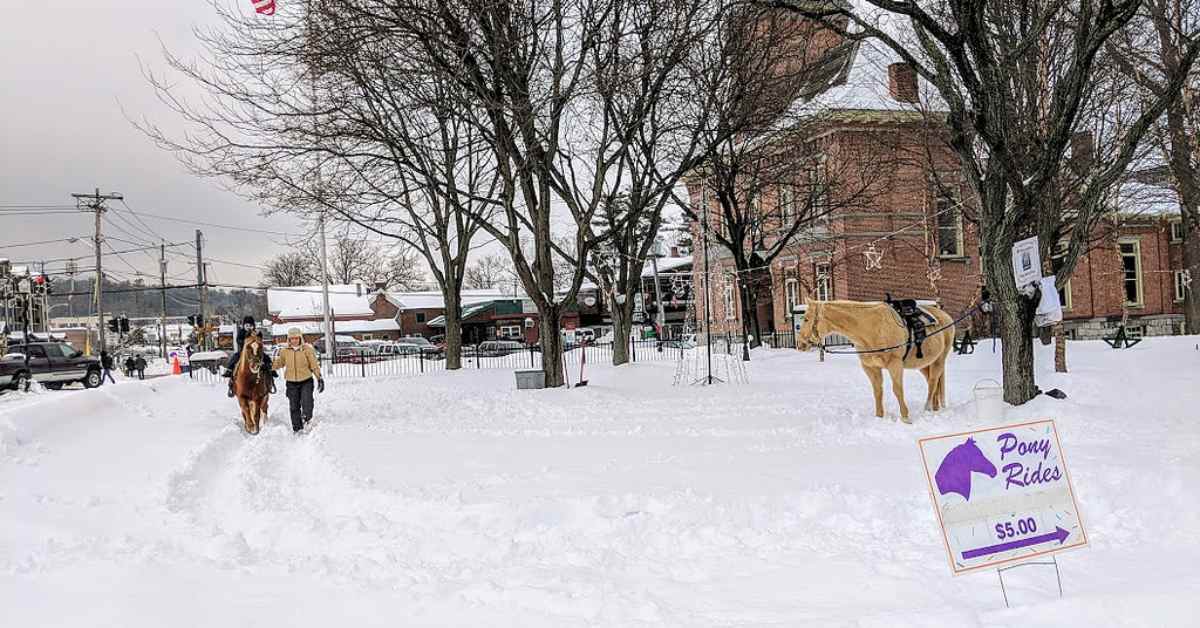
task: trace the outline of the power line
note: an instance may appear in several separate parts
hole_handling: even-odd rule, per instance
[[[8,244],[0,244],[0,249],[33,246],[62,242],[66,242],[73,243],[77,242],[82,238],[74,237],[67,238],[61,238],[59,239],[31,242]]]
[[[130,206],[122,198],[121,204],[132,214],[139,224],[143,226],[147,230],[161,240],[166,240],[162,236],[153,230]]]
[[[293,233],[245,227],[198,221],[138,211],[134,211],[130,209],[129,213],[137,216],[183,223],[201,226],[216,228],[284,236],[291,237],[303,237],[304,234]]]

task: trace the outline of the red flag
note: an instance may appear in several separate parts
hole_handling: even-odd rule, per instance
[[[275,0],[251,0],[256,12],[260,14],[269,16],[274,14],[276,9]]]

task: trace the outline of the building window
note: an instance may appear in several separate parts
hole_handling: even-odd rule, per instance
[[[786,316],[792,316],[798,304],[799,289],[798,280],[794,278],[788,278],[785,283],[785,288]]]
[[[1124,293],[1125,305],[1141,306],[1143,302],[1142,275],[1139,241],[1125,241],[1119,243],[1119,249],[1122,265],[1122,274]]]
[[[417,323],[422,323],[426,322],[426,314],[422,312],[415,313],[415,318]]]
[[[786,230],[790,228],[796,218],[795,197],[795,191],[789,186],[780,187],[779,198],[780,228]]]
[[[1072,302],[1071,281],[1068,279],[1066,283],[1062,287],[1058,289],[1059,298],[1062,309],[1067,310],[1072,309]]]
[[[829,215],[830,210],[829,193],[824,171],[824,159],[816,159],[809,163],[806,169],[808,200],[807,214],[810,218],[809,234],[814,238],[826,237],[829,232]]]
[[[733,320],[735,317],[734,290],[734,286],[731,282],[727,281],[724,286],[723,291],[725,316],[726,320]]]
[[[1176,220],[1169,223],[1170,235],[1170,242],[1174,243],[1183,241],[1183,229],[1181,221]]]
[[[817,300],[822,301],[832,300],[832,288],[831,265],[827,262],[815,263],[815,295]]]
[[[1186,277],[1185,272],[1187,271],[1179,270],[1174,272],[1174,287],[1175,301],[1180,302],[1184,301],[1187,288],[1185,278]]]
[[[500,325],[498,333],[499,337],[507,339],[520,338],[522,337],[522,327],[519,325]]]
[[[962,213],[957,199],[951,196],[939,195],[935,203],[938,247],[938,256],[943,257],[962,257],[964,253]]]

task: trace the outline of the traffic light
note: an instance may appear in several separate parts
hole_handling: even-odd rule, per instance
[[[124,333],[129,333],[130,329],[129,319],[123,315],[120,319],[120,331]]]
[[[187,316],[187,320],[190,325],[194,327],[198,326],[197,318],[196,314]]]
[[[119,333],[120,329],[119,319],[113,318],[107,321],[107,326],[109,330],[114,333]]]

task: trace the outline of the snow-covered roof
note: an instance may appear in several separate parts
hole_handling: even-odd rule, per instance
[[[317,285],[291,287],[269,288],[267,292],[268,310],[283,319],[291,319],[318,316],[323,314],[323,303],[322,286]],[[368,316],[373,313],[369,305],[374,295],[367,286],[351,284],[347,285],[329,285],[330,308],[336,316]]]
[[[1117,196],[1118,209],[1121,213],[1129,215],[1156,216],[1171,216],[1180,214],[1180,199],[1177,192],[1169,186],[1152,184],[1135,181],[1127,181],[1120,186]]]
[[[400,331],[400,326],[394,319],[378,319],[376,320],[355,320],[335,321],[333,326],[335,331],[340,334],[367,333],[375,333],[389,331]],[[324,328],[323,323],[317,322],[294,322],[275,324],[271,326],[271,334],[275,337],[282,337],[287,335],[289,329],[295,327],[300,329],[302,334],[311,335],[324,334]]]
[[[441,291],[415,291],[413,292],[387,292],[386,297],[397,307],[403,310],[428,309],[445,310],[445,303]],[[466,307],[477,304],[497,300],[525,299],[525,294],[518,289],[516,297],[511,289],[507,290],[489,289],[463,289],[461,293],[462,306]]]
[[[659,273],[675,272],[692,264],[693,258],[690,256],[666,257],[659,258],[657,264]],[[651,279],[654,275],[654,267],[648,260],[643,269],[641,275],[643,279]],[[599,287],[593,282],[586,280],[581,283],[580,291],[595,290]]]

